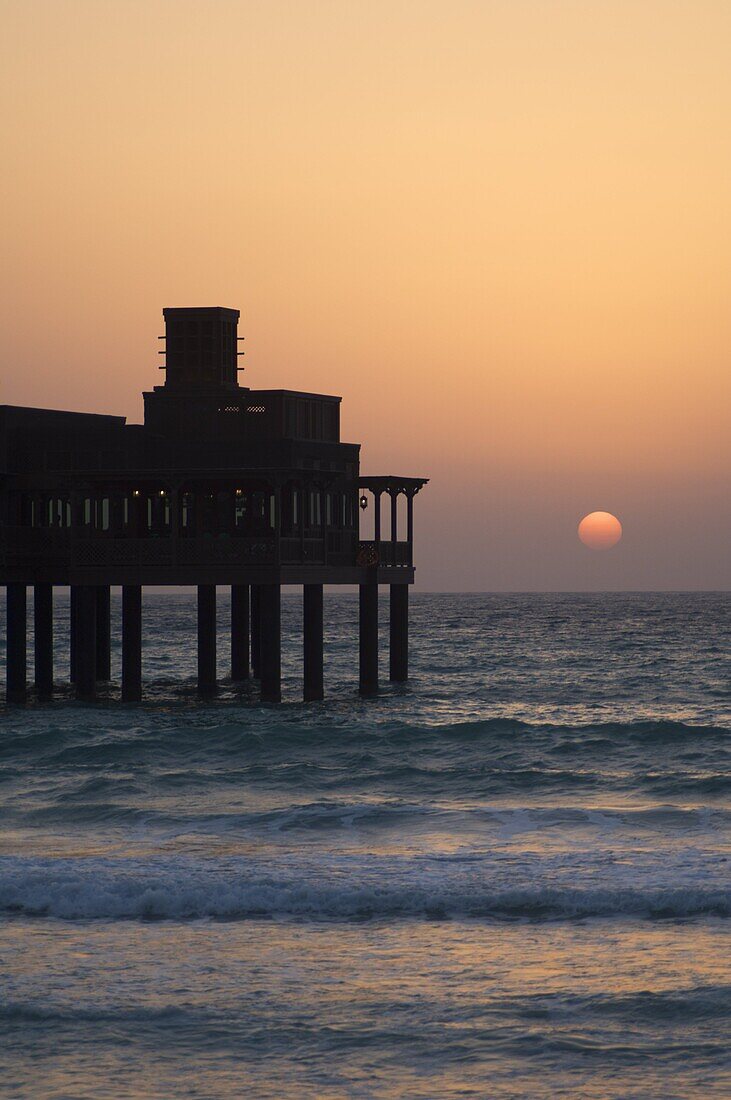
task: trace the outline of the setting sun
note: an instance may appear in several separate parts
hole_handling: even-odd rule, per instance
[[[585,516],[578,525],[578,534],[581,541],[588,547],[595,550],[601,550],[608,549],[616,545],[622,537],[623,532],[621,523],[613,514],[602,511],[596,511]]]

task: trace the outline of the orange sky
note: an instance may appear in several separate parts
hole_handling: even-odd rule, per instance
[[[141,414],[140,391],[156,383],[162,306],[217,304],[241,308],[247,352],[244,384],[342,393],[344,438],[363,441],[363,470],[431,476],[416,509],[420,587],[465,589],[731,587],[731,372],[731,66],[731,4],[707,0],[370,0],[366,3],[264,0],[3,0],[0,63],[3,100],[2,145],[1,402]],[[592,554],[575,537],[579,518],[593,509],[616,512],[625,528],[622,543],[606,554]]]

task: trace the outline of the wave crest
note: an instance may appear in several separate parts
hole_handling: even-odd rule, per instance
[[[616,885],[504,885],[472,873],[457,879],[420,870],[405,877],[393,868],[373,882],[367,875],[317,874],[266,873],[261,867],[250,870],[182,863],[156,866],[149,864],[51,860],[21,862],[5,868],[0,876],[0,912],[7,916],[48,917],[69,920],[195,920],[298,919],[312,921],[341,921],[409,919],[453,919],[557,921],[592,917],[666,919],[731,916],[731,888],[711,885],[662,886]]]

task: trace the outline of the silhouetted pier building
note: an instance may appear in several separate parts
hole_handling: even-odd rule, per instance
[[[340,397],[283,390],[252,390],[238,385],[238,310],[215,308],[165,309],[165,383],[144,394],[144,425],[130,425],[121,417],[0,405],[0,582],[7,586],[7,697],[9,702],[25,702],[27,691],[26,595],[29,584],[34,588],[35,687],[38,698],[50,699],[53,689],[53,585],[70,586],[70,672],[78,698],[93,699],[97,683],[110,679],[110,585],[122,586],[122,698],[131,702],[142,697],[143,585],[196,586],[198,597],[198,685],[204,696],[216,690],[216,586],[231,586],[231,678],[259,678],[264,701],[280,699],[281,663],[280,586],[304,586],[304,698],[312,701],[323,697],[323,585],[359,585],[360,600],[360,691],[369,694],[378,686],[378,585],[390,585],[390,677],[398,682],[408,677],[408,586],[413,583],[413,501],[426,479],[360,476],[359,445],[340,442]],[[361,509],[374,507],[374,538],[364,542],[359,535]],[[384,497],[389,503],[386,532],[381,526]],[[405,522],[399,530],[399,500],[405,498]]]

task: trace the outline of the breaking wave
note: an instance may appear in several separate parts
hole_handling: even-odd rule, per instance
[[[483,871],[478,858],[473,856],[430,860],[378,860],[372,865],[343,861],[323,871],[313,864],[276,868],[241,860],[227,867],[212,861],[4,860],[0,873],[0,912],[7,916],[46,917],[68,920],[197,920],[298,919],[310,921],[392,920],[401,918],[443,920],[455,919],[557,921],[596,917],[662,919],[731,916],[731,884],[694,882],[677,886],[629,883],[607,879],[605,886],[591,882],[575,867],[570,885],[545,881],[514,884],[494,873],[494,863]]]

